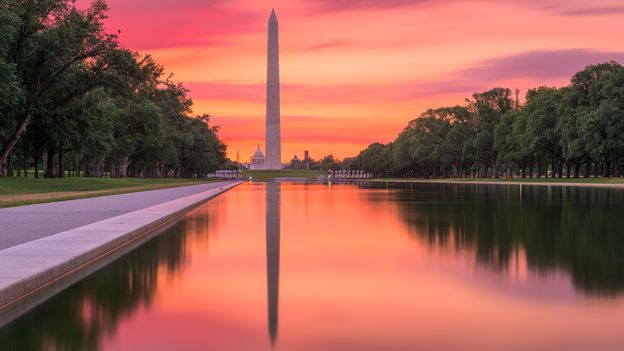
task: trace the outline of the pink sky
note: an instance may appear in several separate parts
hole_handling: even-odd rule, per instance
[[[282,161],[288,161],[295,154],[301,156],[306,146],[315,158],[331,153],[340,158],[352,156],[372,142],[390,142],[409,121],[428,108],[461,103],[474,92],[500,86],[524,90],[542,85],[558,86],[566,84],[572,74],[589,64],[613,60],[624,62],[624,3],[620,0],[509,0],[444,1],[424,0],[299,0],[277,1],[235,0],[109,0],[108,30],[121,30],[121,42],[130,49],[151,54],[191,90],[195,113],[209,113],[221,128],[221,136],[228,145],[228,155],[246,162],[257,144],[264,145],[264,87],[266,72],[266,27],[271,8],[276,8],[280,28],[282,99]]]

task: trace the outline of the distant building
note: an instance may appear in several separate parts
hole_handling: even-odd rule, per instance
[[[303,169],[308,170],[310,169],[310,165],[312,161],[310,157],[309,152],[310,151],[306,150],[304,151],[303,168]]]
[[[288,166],[288,168],[293,169],[301,169],[302,167],[302,161],[296,156],[298,155],[294,155],[294,156],[291,160]]]
[[[252,157],[249,165],[249,169],[252,170],[260,170],[265,169],[265,157],[263,153],[260,149],[258,144],[258,146]]]

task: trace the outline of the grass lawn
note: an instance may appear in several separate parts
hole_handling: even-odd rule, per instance
[[[321,175],[327,175],[328,173],[323,171],[305,170],[245,170],[242,175],[247,178],[252,176],[252,181],[257,182],[264,182],[269,179],[278,178],[305,178],[313,180],[316,180],[317,177]]]
[[[11,177],[0,177],[0,207],[8,207],[28,204],[48,202],[117,194],[158,189],[204,183],[209,180],[187,179],[149,179],[127,178],[84,178],[80,177],[57,179],[42,179]]]

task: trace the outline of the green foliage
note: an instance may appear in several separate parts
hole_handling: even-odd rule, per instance
[[[369,146],[358,155],[355,160],[352,160],[348,163],[347,168],[357,170],[361,169],[368,170],[377,174],[387,174],[392,168],[392,162],[393,144],[385,145],[378,143],[374,143]]]
[[[209,126],[209,116],[191,117],[192,100],[187,97],[188,90],[164,75],[165,69],[149,55],[141,55],[119,47],[116,35],[104,32],[103,21],[106,17],[107,6],[103,0],[93,0],[87,9],[78,9],[72,0],[9,0],[7,4],[0,5],[0,104],[1,133],[0,176],[4,169],[5,161],[14,159],[24,165],[39,165],[45,153],[46,177],[64,176],[66,166],[75,173],[81,168],[85,176],[198,177],[220,168],[225,163],[225,145],[218,139],[218,128]]]
[[[24,92],[18,81],[17,76],[16,65],[10,59],[11,47],[18,33],[17,29],[18,27],[19,19],[16,14],[11,9],[15,4],[14,0],[7,1],[6,4],[0,5],[0,128],[0,140],[6,138],[9,130],[15,127],[16,122],[13,114],[24,98]]]
[[[343,168],[341,163],[336,159],[335,159],[333,155],[326,155],[326,156],[322,158],[319,162],[319,169],[323,171],[335,171],[340,170]]]
[[[569,176],[572,169],[577,177],[583,168],[587,177],[591,167],[597,176],[599,167],[603,176],[619,176],[624,165],[624,67],[614,62],[589,66],[573,77],[570,86],[558,89],[545,87],[528,90],[523,106],[513,100],[509,89],[497,88],[481,93],[475,93],[465,106],[444,107],[428,110],[409,123],[393,142],[387,145],[373,144],[347,163],[350,169],[361,169],[381,175],[389,173],[395,176],[448,177],[484,177],[549,175],[562,177],[564,172]]]

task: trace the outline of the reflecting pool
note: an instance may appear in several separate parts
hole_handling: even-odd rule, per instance
[[[624,191],[614,189],[466,184],[375,184],[345,185],[270,183],[246,183],[196,208],[165,232],[0,329],[0,350],[429,350],[623,350],[624,335]]]

